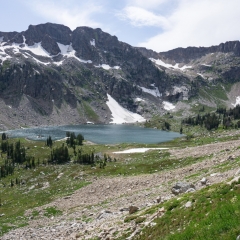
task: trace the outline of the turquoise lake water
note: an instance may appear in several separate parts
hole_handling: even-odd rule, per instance
[[[84,136],[84,139],[95,143],[102,144],[132,143],[147,143],[145,144],[153,143],[157,143],[169,141],[183,135],[175,132],[168,132],[155,129],[150,129],[132,125],[68,125],[66,126],[53,126],[32,128],[12,130],[6,131],[9,137],[17,138],[15,137],[27,138],[33,140],[37,140],[44,141],[49,136],[51,136],[53,140],[58,140],[66,137],[66,131],[75,132],[76,135],[80,133]]]

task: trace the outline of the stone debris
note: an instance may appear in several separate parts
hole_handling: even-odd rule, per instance
[[[200,181],[202,185],[206,185],[207,183],[207,179],[205,177],[200,180]]]
[[[154,225],[154,219],[158,218],[164,215],[166,211],[162,206],[154,214],[146,215],[146,219],[141,224],[136,224],[134,220],[129,222],[124,222],[124,219],[129,216],[130,208],[129,206],[138,208],[137,213],[141,217],[141,208],[145,210],[154,205],[160,204],[180,194],[201,189],[210,183],[213,184],[234,179],[228,183],[240,180],[240,169],[233,167],[224,172],[218,173],[217,164],[221,164],[221,159],[227,159],[230,155],[236,158],[240,157],[239,140],[222,143],[209,144],[205,146],[189,147],[185,149],[175,149],[169,150],[172,159],[193,156],[197,157],[210,155],[213,157],[195,163],[191,165],[152,174],[125,177],[121,176],[113,177],[89,177],[90,184],[78,190],[71,195],[60,198],[46,205],[32,209],[27,210],[25,214],[26,219],[29,219],[27,226],[13,230],[2,236],[1,240],[20,239],[24,240],[33,239],[52,239],[65,240],[80,239],[78,240],[97,239],[104,240],[117,238],[128,232],[129,240],[140,233],[144,227]],[[44,216],[44,209],[49,207],[55,207],[63,213],[52,218]],[[193,203],[189,201],[183,207],[192,207]],[[33,211],[37,211],[39,215],[33,217]],[[195,174],[200,172],[204,172],[204,176]],[[47,181],[43,187],[50,186]],[[223,151],[223,149],[234,149],[230,151]],[[185,179],[190,179],[191,183],[187,183]],[[229,164],[234,164],[234,161],[229,161]],[[172,188],[172,182],[177,182]],[[6,217],[3,212],[0,217]]]
[[[176,195],[183,193],[190,192],[196,191],[195,190],[195,186],[192,184],[191,184],[184,182],[179,182],[175,184],[172,189],[172,193]]]

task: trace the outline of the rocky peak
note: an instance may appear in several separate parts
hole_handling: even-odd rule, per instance
[[[46,33],[42,40],[41,45],[46,51],[52,55],[56,55],[62,51],[60,50],[58,45],[56,41],[54,41],[52,37],[51,37],[47,34]]]
[[[147,49],[143,47],[136,47],[136,49],[142,53],[142,54],[148,58],[152,58],[157,59],[161,56],[158,55],[160,54],[150,49]]]
[[[0,32],[0,38],[3,38],[3,41],[6,42],[10,40],[17,34],[19,33],[15,31],[13,32]]]
[[[233,52],[236,56],[240,56],[240,42],[238,41],[229,41],[225,43],[221,43],[218,47],[218,51],[221,52],[227,53],[229,52]]]
[[[55,42],[57,42],[61,43],[65,45],[69,44],[71,41],[71,34],[72,32],[69,27],[67,27],[63,25],[50,23],[45,23],[47,24],[40,24],[35,26],[31,25],[29,27],[27,31],[21,33],[25,36],[26,40],[26,43],[29,45],[33,45],[33,43],[37,43],[42,41],[43,37],[46,35],[50,36]]]
[[[233,52],[236,56],[240,56],[240,42],[238,41],[229,41],[225,43],[222,43],[216,46],[206,47],[196,47],[178,48],[168,51],[164,52],[160,52],[158,53],[152,50],[147,49],[142,47],[140,48],[135,48],[139,51],[145,56],[149,58],[160,59],[164,60],[167,62],[171,62],[173,61],[179,63],[184,63],[186,64],[195,59],[200,58],[207,54],[220,52],[224,53],[228,53]]]

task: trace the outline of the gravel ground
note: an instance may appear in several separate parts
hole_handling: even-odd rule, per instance
[[[233,177],[239,168],[239,166],[235,160],[240,154],[240,140],[221,143],[217,143],[200,146],[169,150],[172,159],[183,159],[189,157],[204,157],[202,161],[195,163],[191,165],[171,170],[153,174],[127,177],[111,177],[91,178],[92,184],[78,190],[70,196],[58,199],[47,205],[26,211],[25,215],[29,217],[29,226],[11,231],[3,236],[1,240],[12,239],[92,239],[96,238],[101,239],[112,239],[128,229],[136,235],[140,230],[132,222],[128,223],[124,223],[124,218],[129,215],[128,210],[129,206],[137,206],[140,210],[145,209],[157,203],[157,200],[160,195],[162,202],[175,196],[171,192],[172,186],[179,181],[183,181],[188,177],[197,173],[197,176],[190,178],[191,182],[195,184],[196,190],[205,187],[199,182],[203,177],[207,177],[207,183],[212,184],[227,181]],[[48,218],[43,215],[44,208],[53,206],[62,211],[63,215]],[[224,171],[219,167],[222,163],[228,163],[232,166]],[[32,210],[37,210],[40,214],[36,219],[32,217]],[[148,216],[144,223],[147,224],[151,221],[152,216]]]

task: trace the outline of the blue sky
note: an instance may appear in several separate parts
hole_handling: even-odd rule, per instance
[[[99,28],[113,35],[117,36],[120,41],[126,42],[134,46],[143,46],[158,52],[170,50],[178,47],[197,46],[206,46],[217,45],[223,42],[235,40],[240,40],[239,22],[240,22],[240,0],[87,0],[0,0],[1,5],[0,24],[0,31],[23,31],[27,29],[30,24],[34,25],[42,23],[50,22],[62,24],[68,26],[73,30],[79,26],[87,26],[95,28]]]

